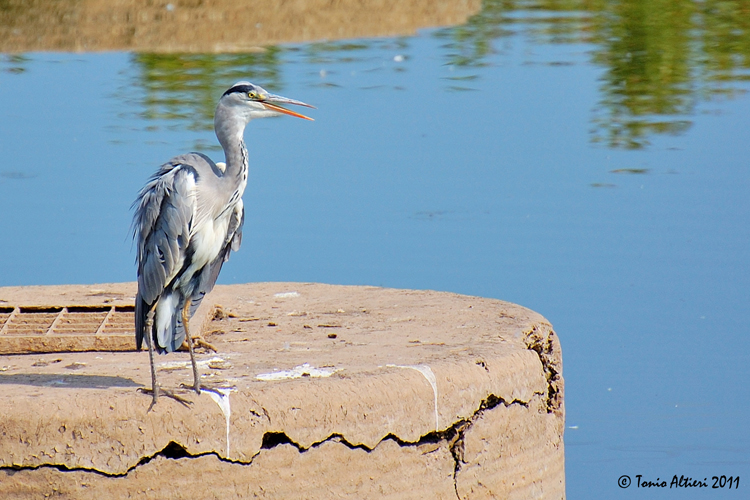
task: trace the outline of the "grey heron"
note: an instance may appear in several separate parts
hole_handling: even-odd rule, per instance
[[[189,320],[206,294],[213,288],[223,264],[229,257],[230,251],[237,251],[241,244],[244,213],[242,197],[248,180],[248,155],[244,140],[244,129],[252,119],[277,116],[285,114],[309,120],[311,118],[282,107],[289,104],[314,108],[302,102],[269,93],[261,87],[241,80],[224,92],[216,107],[214,123],[216,135],[225,153],[226,163],[215,163],[202,153],[190,153],[175,157],[160,167],[140,192],[134,204],[133,234],[137,242],[138,288],[135,305],[135,336],[138,351],[145,339],[149,352],[152,382],[153,400],[149,409],[157,402],[160,390],[156,376],[154,350],[160,354],[175,351],[187,340],[192,365],[194,381],[193,389],[200,395],[201,385],[189,328]],[[161,389],[164,394],[186,404],[186,400],[165,389]]]

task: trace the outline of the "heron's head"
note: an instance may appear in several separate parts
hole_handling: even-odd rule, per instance
[[[278,116],[285,114],[308,120],[314,119],[285,108],[281,105],[295,105],[314,108],[314,106],[295,100],[270,93],[261,87],[245,81],[241,81],[236,83],[224,93],[219,102],[217,109],[217,118],[225,113],[219,113],[220,108],[237,118],[244,119],[246,123],[253,119]]]

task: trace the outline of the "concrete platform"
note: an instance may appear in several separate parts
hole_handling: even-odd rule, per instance
[[[542,498],[559,499],[565,496],[563,431],[564,425],[562,362],[560,344],[550,324],[537,313],[507,302],[447,293],[294,283],[266,283],[215,287],[194,322],[219,352],[198,354],[203,381],[216,389],[202,394],[179,390],[192,403],[189,408],[165,397],[148,413],[151,398],[135,389],[151,385],[147,352],[78,352],[0,356],[0,498],[217,498]],[[0,305],[35,299],[38,303],[133,304],[134,283],[84,286],[0,288]],[[192,381],[187,352],[158,357],[160,383],[169,389]]]

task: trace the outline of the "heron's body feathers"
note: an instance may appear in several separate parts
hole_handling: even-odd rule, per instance
[[[186,300],[191,300],[190,313],[194,313],[203,297],[213,288],[223,263],[228,259],[230,251],[239,249],[244,212],[241,198],[232,201],[227,210],[226,205],[228,201],[217,195],[225,173],[203,154],[193,153],[176,157],[162,166],[141,191],[135,205],[134,231],[138,242],[138,290],[136,318],[136,337],[138,349],[145,335],[146,314],[156,303],[153,335],[157,352],[174,351],[182,344],[185,336],[181,315]],[[239,186],[229,192],[234,193]]]

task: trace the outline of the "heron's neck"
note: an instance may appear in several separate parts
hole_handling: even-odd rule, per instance
[[[243,138],[246,122],[236,117],[228,117],[223,120],[218,113],[225,110],[217,109],[216,132],[217,137],[224,150],[226,159],[226,168],[223,176],[225,180],[239,187],[240,191],[244,191],[248,176],[248,155]]]
[[[226,162],[225,177],[237,178],[246,184],[248,171],[248,154],[242,135],[234,141],[226,143],[222,143],[225,152]]]

